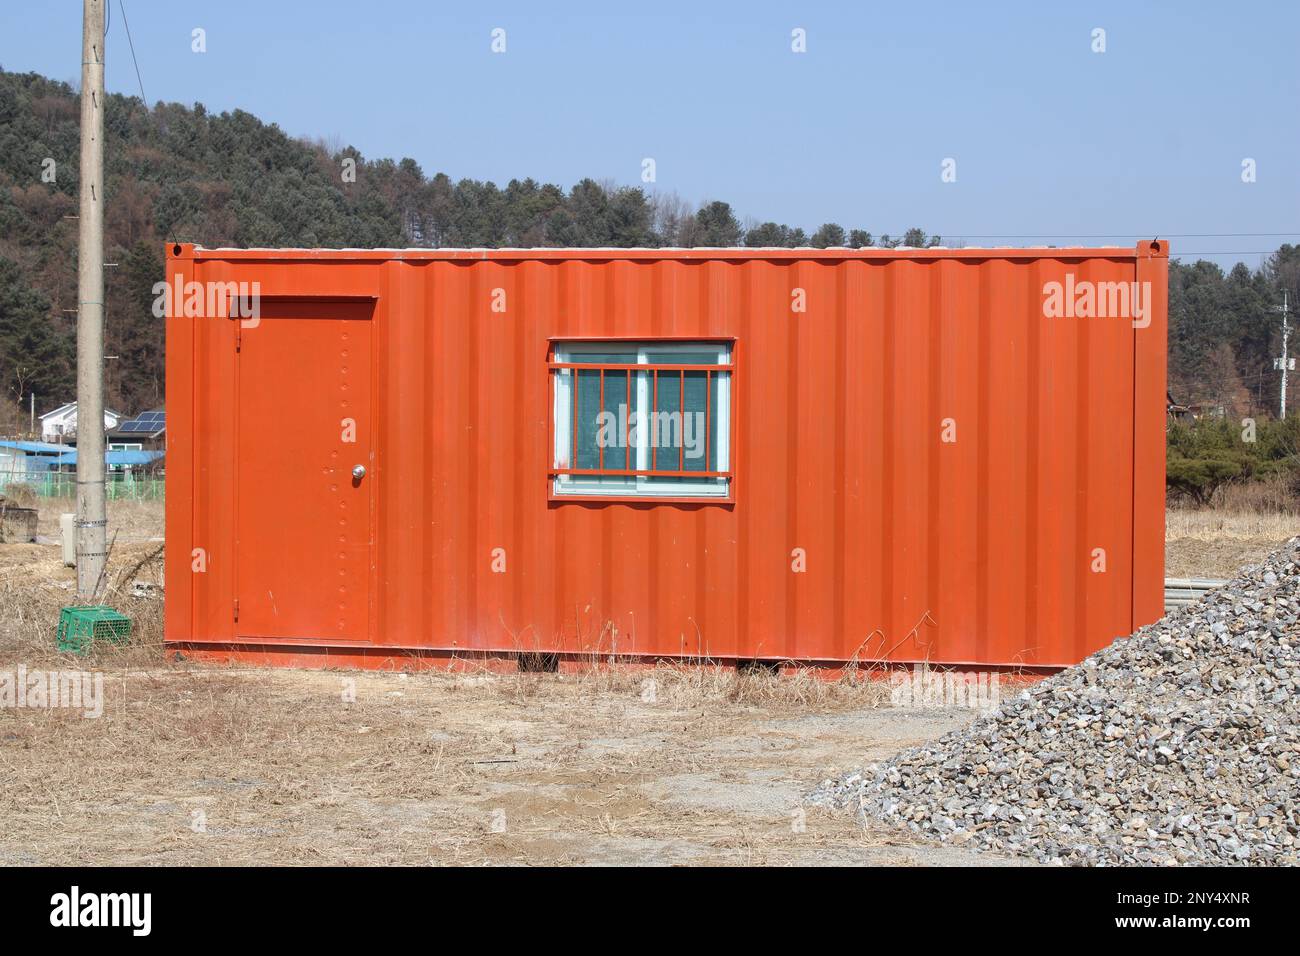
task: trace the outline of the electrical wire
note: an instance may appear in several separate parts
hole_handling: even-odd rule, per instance
[[[118,0],[119,9],[122,15],[134,66],[140,88],[142,102],[146,109],[149,110],[149,104],[145,94],[142,79],[135,52],[123,3],[123,0]],[[109,8],[111,11],[111,3]]]
[[[1196,251],[1171,253],[1171,258],[1180,258],[1194,256],[1206,256],[1229,255],[1243,256],[1248,255],[1272,255],[1279,251],[1274,249],[1272,250],[1241,250],[1219,251]]]
[[[956,231],[936,233],[939,235],[966,238],[993,239],[1092,239],[1121,238],[1131,236],[1145,236],[1147,233],[1133,232],[1121,232],[1106,234],[1075,234],[1066,232],[1050,234],[979,234]],[[1292,232],[1230,233],[1184,233],[1180,234],[1156,232],[1154,236],[1164,239],[1210,238],[1284,238],[1293,237],[1300,238],[1300,231]]]
[[[148,113],[149,103],[144,90],[142,78],[129,28],[129,23],[124,6],[124,0],[118,0],[119,11],[121,12],[135,71],[140,89],[142,103]],[[176,241],[172,231],[175,224],[173,223],[164,229],[164,233],[172,236],[172,242]]]

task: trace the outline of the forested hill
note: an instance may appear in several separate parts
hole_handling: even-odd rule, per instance
[[[570,189],[526,179],[505,185],[425,174],[414,160],[366,159],[355,150],[299,140],[243,111],[211,115],[202,107],[160,103],[149,109],[137,98],[110,94],[105,118],[107,191],[106,231],[107,297],[107,404],[128,413],[162,402],[164,330],[152,314],[152,287],[163,275],[162,243],[173,238],[213,246],[728,246],[928,245],[940,241],[917,228],[895,238],[828,223],[812,232],[773,222],[743,224],[723,200],[692,207],[676,196],[585,179]],[[15,401],[36,392],[39,412],[74,397],[77,213],[79,96],[64,82],[0,71],[0,434],[17,429]],[[1240,266],[1227,275],[1210,263],[1171,267],[1171,381],[1178,399],[1269,405],[1276,392],[1277,316],[1269,310],[1287,282],[1296,303],[1300,248],[1284,246],[1262,273]]]

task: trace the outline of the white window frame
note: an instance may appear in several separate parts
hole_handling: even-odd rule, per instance
[[[672,364],[679,355],[691,353],[711,353],[721,370],[712,377],[717,391],[717,421],[710,423],[710,432],[716,436],[717,453],[709,471],[730,471],[732,343],[724,341],[644,341],[612,340],[604,341],[557,342],[554,347],[554,361],[564,363],[581,362],[586,354],[628,351],[627,363],[631,364],[633,351],[637,365]],[[731,497],[731,477],[689,478],[645,476],[595,476],[562,474],[553,476],[552,489],[554,496],[697,499],[706,500]],[[552,452],[554,467],[568,467],[573,415],[572,369],[555,370],[552,394],[555,443]],[[651,403],[651,375],[647,372],[633,372],[638,420],[642,420]],[[650,428],[638,427],[634,457],[636,470],[650,470],[651,464]]]

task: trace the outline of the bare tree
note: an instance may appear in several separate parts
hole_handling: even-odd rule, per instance
[[[654,231],[659,235],[666,246],[686,246],[683,233],[693,221],[693,211],[690,205],[675,192],[657,193],[651,196],[649,201],[652,211]]]

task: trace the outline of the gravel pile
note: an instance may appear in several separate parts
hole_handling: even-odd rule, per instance
[[[864,819],[881,818],[943,842],[1030,856],[1042,862],[1072,864],[1260,864],[1298,862],[1300,833],[1300,541],[1299,537],[1222,588],[1000,704],[992,714],[920,748],[908,750],[885,763],[822,784],[808,799],[814,804],[856,807]]]

